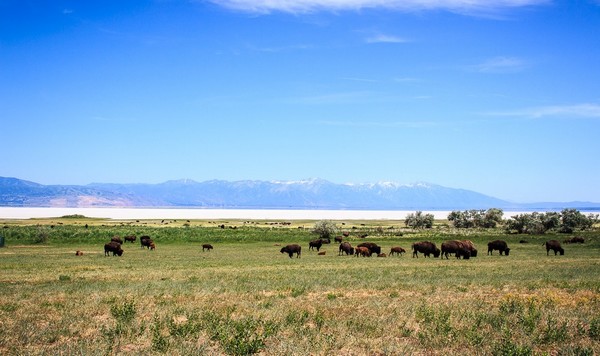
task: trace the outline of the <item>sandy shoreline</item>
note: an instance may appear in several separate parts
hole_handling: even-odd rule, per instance
[[[323,219],[334,220],[403,220],[409,214],[416,211],[402,210],[391,211],[387,210],[296,210],[274,209],[209,209],[177,208],[46,208],[0,207],[0,219],[54,218],[68,215],[79,214],[87,217],[117,219],[195,219],[199,220],[222,219],[275,220],[319,220]],[[450,211],[432,210],[422,212],[433,214],[436,219],[446,219]],[[519,211],[504,211],[504,218],[508,218],[517,214],[524,213]]]

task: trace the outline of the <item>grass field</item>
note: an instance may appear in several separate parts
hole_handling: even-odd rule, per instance
[[[302,221],[287,225],[277,222],[209,221],[109,221],[89,219],[50,219],[0,222],[7,246],[0,249],[0,354],[210,354],[325,355],[401,354],[588,355],[600,354],[600,232],[577,233],[587,239],[585,244],[565,245],[565,256],[547,256],[542,243],[553,238],[564,240],[566,235],[526,236],[505,234],[501,231],[457,231],[440,222],[430,231],[413,231],[402,228],[402,222],[352,221],[340,226],[351,233],[349,240],[353,245],[363,241],[356,236],[367,232],[367,240],[380,244],[387,253],[392,245],[409,249],[413,242],[427,239],[438,243],[452,239],[471,239],[478,248],[480,256],[467,260],[401,257],[375,258],[338,257],[337,244],[324,245],[325,257],[308,250],[308,241],[316,237],[308,231],[314,222]],[[104,257],[103,244],[113,236],[131,234],[152,236],[158,248],[154,251],[140,248],[139,242],[124,245],[123,257]],[[512,249],[509,256],[486,256],[487,242],[499,238],[506,240]],[[278,250],[286,243],[299,243],[303,248],[302,258],[290,258]],[[210,252],[202,252],[201,243],[211,243],[215,248]],[[75,256],[75,250],[83,250],[84,256]],[[517,243],[524,238],[530,243]]]

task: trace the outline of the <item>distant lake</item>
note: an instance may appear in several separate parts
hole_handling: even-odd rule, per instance
[[[20,207],[0,207],[0,219],[54,218],[68,215],[79,214],[87,217],[117,219],[188,219],[207,220],[230,219],[253,220],[319,220],[323,219],[332,220],[403,220],[409,214],[416,211],[400,210],[313,210],[259,209],[230,209],[178,208],[88,208]],[[432,214],[437,219],[446,219],[450,211],[433,210],[422,212]],[[504,219],[524,212],[522,211],[504,211]]]

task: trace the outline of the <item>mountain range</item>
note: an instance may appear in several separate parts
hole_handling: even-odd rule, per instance
[[[214,208],[340,209],[389,210],[449,210],[501,208],[506,209],[561,209],[565,208],[600,209],[600,203],[577,202],[561,203],[533,203],[523,204],[513,203],[469,190],[450,188],[428,183],[402,184],[387,182],[364,184],[337,184],[321,179],[313,179],[297,181],[260,181],[252,180],[234,181],[214,180],[199,182],[187,179],[169,181],[157,184],[132,184],[94,183],[86,185],[44,185],[16,178],[0,177],[0,206],[11,207],[191,207]]]

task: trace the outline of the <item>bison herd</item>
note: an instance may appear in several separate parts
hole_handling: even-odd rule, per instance
[[[417,259],[420,252],[425,257],[445,258],[448,259],[449,255],[453,255],[458,259],[469,259],[478,255],[478,251],[472,241],[468,240],[451,240],[444,241],[439,249],[434,242],[428,241],[415,242],[411,246],[413,252],[412,257]],[[384,257],[396,255],[400,256],[406,252],[404,248],[397,246],[391,248],[389,254],[382,252],[381,247],[372,242],[363,242],[354,247],[349,242],[336,238],[335,241],[339,243],[338,256],[349,255],[353,255],[357,257],[370,257],[374,255],[378,257]],[[487,255],[493,255],[495,250],[501,255],[509,256],[510,250],[506,241],[500,240],[495,240],[488,243]],[[546,247],[548,256],[551,249],[556,254],[564,255],[564,250],[561,246],[560,242],[556,240],[549,240],[542,245]],[[281,248],[280,252],[288,254],[291,259],[295,253],[298,259],[301,255],[301,246],[297,244],[291,244]],[[318,239],[309,242],[309,251],[316,249],[319,255],[325,255],[325,252],[319,252],[323,244],[330,244],[329,240]],[[568,240],[568,243],[583,243],[583,238],[574,237]]]
[[[111,252],[113,256],[123,256],[123,251],[122,246],[124,242],[128,242],[133,243],[138,238],[134,235],[124,236],[124,241],[118,236],[112,237],[110,242],[106,243],[104,246],[104,252],[105,256],[110,256]],[[148,236],[141,236],[140,239],[141,244],[141,248],[145,247],[150,250],[155,250],[156,246],[152,239]]]
[[[469,240],[450,240],[442,242],[440,250],[432,241],[421,241],[411,244],[412,258],[418,258],[419,253],[426,257],[444,258],[448,259],[449,255],[453,255],[458,259],[469,259],[477,256],[478,252],[473,242]],[[370,257],[374,255],[378,257],[401,256],[407,251],[399,246],[391,247],[389,254],[382,252],[381,246],[371,242],[363,242],[354,247],[347,241],[343,241],[343,237],[336,237],[335,241],[339,243],[338,256],[351,255],[358,257]],[[117,236],[112,237],[110,242],[104,245],[104,256],[123,256],[123,241],[133,243],[138,238],[134,235],[124,236],[124,241]],[[495,240],[488,243],[487,255],[492,255],[495,250],[501,255],[509,256],[510,249],[504,240]],[[286,253],[291,259],[294,255],[300,259],[302,247],[297,244],[290,244],[280,248],[280,253]],[[551,250],[556,254],[564,255],[564,250],[558,240],[549,240],[543,244],[546,249],[548,256]],[[317,249],[318,255],[325,255],[325,251],[321,252],[321,247],[325,244],[330,244],[330,239],[317,239],[309,242],[309,251]],[[140,237],[141,248],[146,248],[150,250],[156,250],[156,245],[149,236],[145,235]],[[583,243],[584,239],[580,237],[570,237],[564,243]],[[214,247],[210,244],[202,244],[202,251],[211,251]],[[82,256],[83,252],[77,251],[76,256]]]

